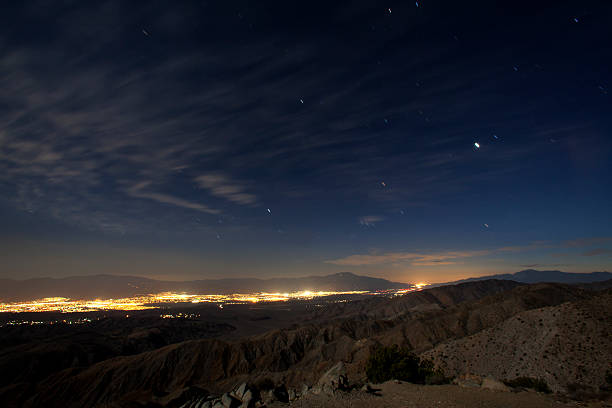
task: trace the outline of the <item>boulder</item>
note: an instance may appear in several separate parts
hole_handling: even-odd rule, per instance
[[[316,394],[321,393],[332,394],[340,390],[348,390],[349,386],[346,374],[346,369],[343,362],[339,362],[333,366],[321,377],[312,391]]]
[[[482,383],[482,377],[475,375],[468,374],[464,374],[457,377],[453,380],[453,383],[461,387],[468,388],[479,388]]]
[[[289,401],[289,397],[288,392],[285,386],[281,385],[274,388],[273,392],[276,399],[277,400],[281,402],[288,403]]]
[[[184,407],[186,408],[196,404],[195,403],[206,398],[210,394],[206,390],[199,387],[194,386],[190,386],[185,389],[176,397],[170,400],[166,405],[170,407]]]
[[[288,392],[288,397],[289,401],[294,401],[298,396],[296,390],[292,389],[289,389]]]
[[[242,408],[251,408],[255,403],[257,401],[253,393],[250,389],[247,389],[244,393],[241,399],[242,403],[240,406]]]
[[[269,390],[269,391],[262,393],[262,399],[265,405],[268,405],[276,401],[277,401],[277,399],[275,395],[274,390]]]
[[[248,387],[247,383],[243,383],[239,385],[234,392],[234,396],[239,399],[242,400],[244,395],[248,389]]]
[[[486,377],[482,379],[481,388],[486,389],[497,391],[509,392],[510,390],[511,389],[501,382],[491,377]]]
[[[241,401],[235,398],[231,395],[228,393],[224,393],[221,398],[221,402],[225,408],[237,408],[241,405]]]

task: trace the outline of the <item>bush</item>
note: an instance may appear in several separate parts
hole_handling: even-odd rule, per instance
[[[264,378],[259,378],[255,380],[253,385],[257,390],[264,391],[271,390],[275,388],[275,384],[271,379],[267,377],[262,377]]]
[[[400,348],[395,345],[391,347],[379,347],[372,352],[366,364],[366,374],[369,381],[375,383],[381,383],[389,380],[394,379],[420,384],[439,384],[449,382],[441,370],[435,370],[432,362],[428,360],[423,360],[406,349]]]
[[[534,389],[535,391],[545,393],[550,393],[552,392],[545,380],[528,377],[519,377],[512,380],[505,380],[504,383],[509,386],[514,388],[518,387]]]

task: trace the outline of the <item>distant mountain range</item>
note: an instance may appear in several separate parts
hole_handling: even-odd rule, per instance
[[[308,290],[313,291],[371,291],[408,288],[414,284],[395,282],[384,279],[358,275],[348,272],[343,272],[324,276],[261,279],[251,278],[212,279],[185,281],[165,281],[133,276],[99,275],[58,278],[37,278],[24,280],[0,279],[0,301],[18,301],[38,299],[48,297],[64,297],[76,299],[119,298],[170,291],[197,294],[219,294],[265,292],[279,293]],[[569,273],[558,271],[541,271],[529,269],[512,274],[491,275],[432,285],[440,286],[492,279],[503,280],[510,280],[522,283],[552,282],[573,284],[599,282],[612,279],[612,273],[606,272],[580,273]]]
[[[510,280],[522,283],[528,283],[553,282],[570,284],[585,283],[600,282],[612,279],[612,273],[608,272],[576,273],[569,273],[556,270],[544,271],[528,269],[511,274],[504,274],[490,275],[437,284],[434,286],[449,285],[453,285],[461,283],[485,280],[493,279],[502,280]]]
[[[217,279],[184,281],[165,281],[133,276],[98,275],[61,278],[39,278],[23,280],[0,279],[0,301],[14,301],[29,300],[50,297],[63,297],[81,299],[110,298],[122,298],[138,295],[170,291],[198,294],[218,294],[264,292],[279,293],[309,290],[314,291],[370,291],[407,288],[413,284],[394,282],[383,279],[357,275],[349,272],[343,272],[325,276],[311,276],[307,277],[262,279],[250,278]]]

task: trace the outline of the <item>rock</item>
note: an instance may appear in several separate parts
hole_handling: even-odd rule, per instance
[[[270,390],[263,393],[262,394],[262,400],[265,405],[268,405],[276,401],[275,395],[273,390]]]
[[[247,389],[244,393],[241,399],[242,401],[241,408],[250,408],[253,406],[256,401],[255,397],[253,393],[250,389]]]
[[[293,400],[297,399],[297,394],[295,390],[293,389],[289,389],[288,392],[288,397],[289,401],[295,401]]]
[[[216,400],[212,406],[212,408],[225,408],[225,407],[221,401],[220,400]]]
[[[303,395],[305,395],[310,389],[310,387],[306,384],[302,384],[301,390],[300,394]]]
[[[346,374],[346,370],[343,362],[339,362],[329,369],[319,380],[313,389],[313,393],[323,393],[332,394],[339,390],[348,390],[348,380]]]
[[[276,399],[277,400],[281,402],[288,403],[289,401],[289,397],[288,392],[285,386],[281,385],[274,388],[273,392]]]
[[[224,393],[221,398],[221,402],[225,408],[238,408],[241,403],[241,401],[235,398],[228,393]]]
[[[199,387],[194,386],[190,386],[182,391],[179,396],[175,398],[168,402],[168,405],[189,408],[187,407],[195,406],[195,403],[206,398],[210,394],[206,390]]]
[[[201,406],[201,408],[212,408],[212,402],[210,401],[204,401]]]
[[[247,383],[243,383],[239,385],[234,392],[234,396],[241,400],[242,400],[244,395],[248,389],[248,387]]]
[[[461,387],[468,388],[479,388],[482,383],[482,379],[480,376],[468,374],[464,374],[457,377],[453,380],[453,383]]]
[[[496,380],[491,377],[485,377],[482,381],[481,388],[493,390],[498,391],[508,392],[511,390],[506,385],[501,382]]]

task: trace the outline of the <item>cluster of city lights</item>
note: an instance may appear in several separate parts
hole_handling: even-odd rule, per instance
[[[77,300],[63,297],[54,297],[24,302],[0,303],[0,312],[20,313],[25,312],[58,312],[65,313],[116,310],[128,311],[135,310],[155,309],[167,304],[188,303],[196,304],[201,303],[209,303],[216,304],[220,307],[227,304],[240,304],[266,302],[283,302],[291,300],[309,300],[314,298],[344,295],[371,295],[398,296],[413,291],[422,289],[426,284],[417,284],[413,287],[405,289],[372,292],[366,291],[344,291],[340,292],[328,291],[312,291],[308,290],[288,293],[266,293],[240,294],[213,294],[199,295],[167,292],[156,294],[151,294],[118,299]]]

